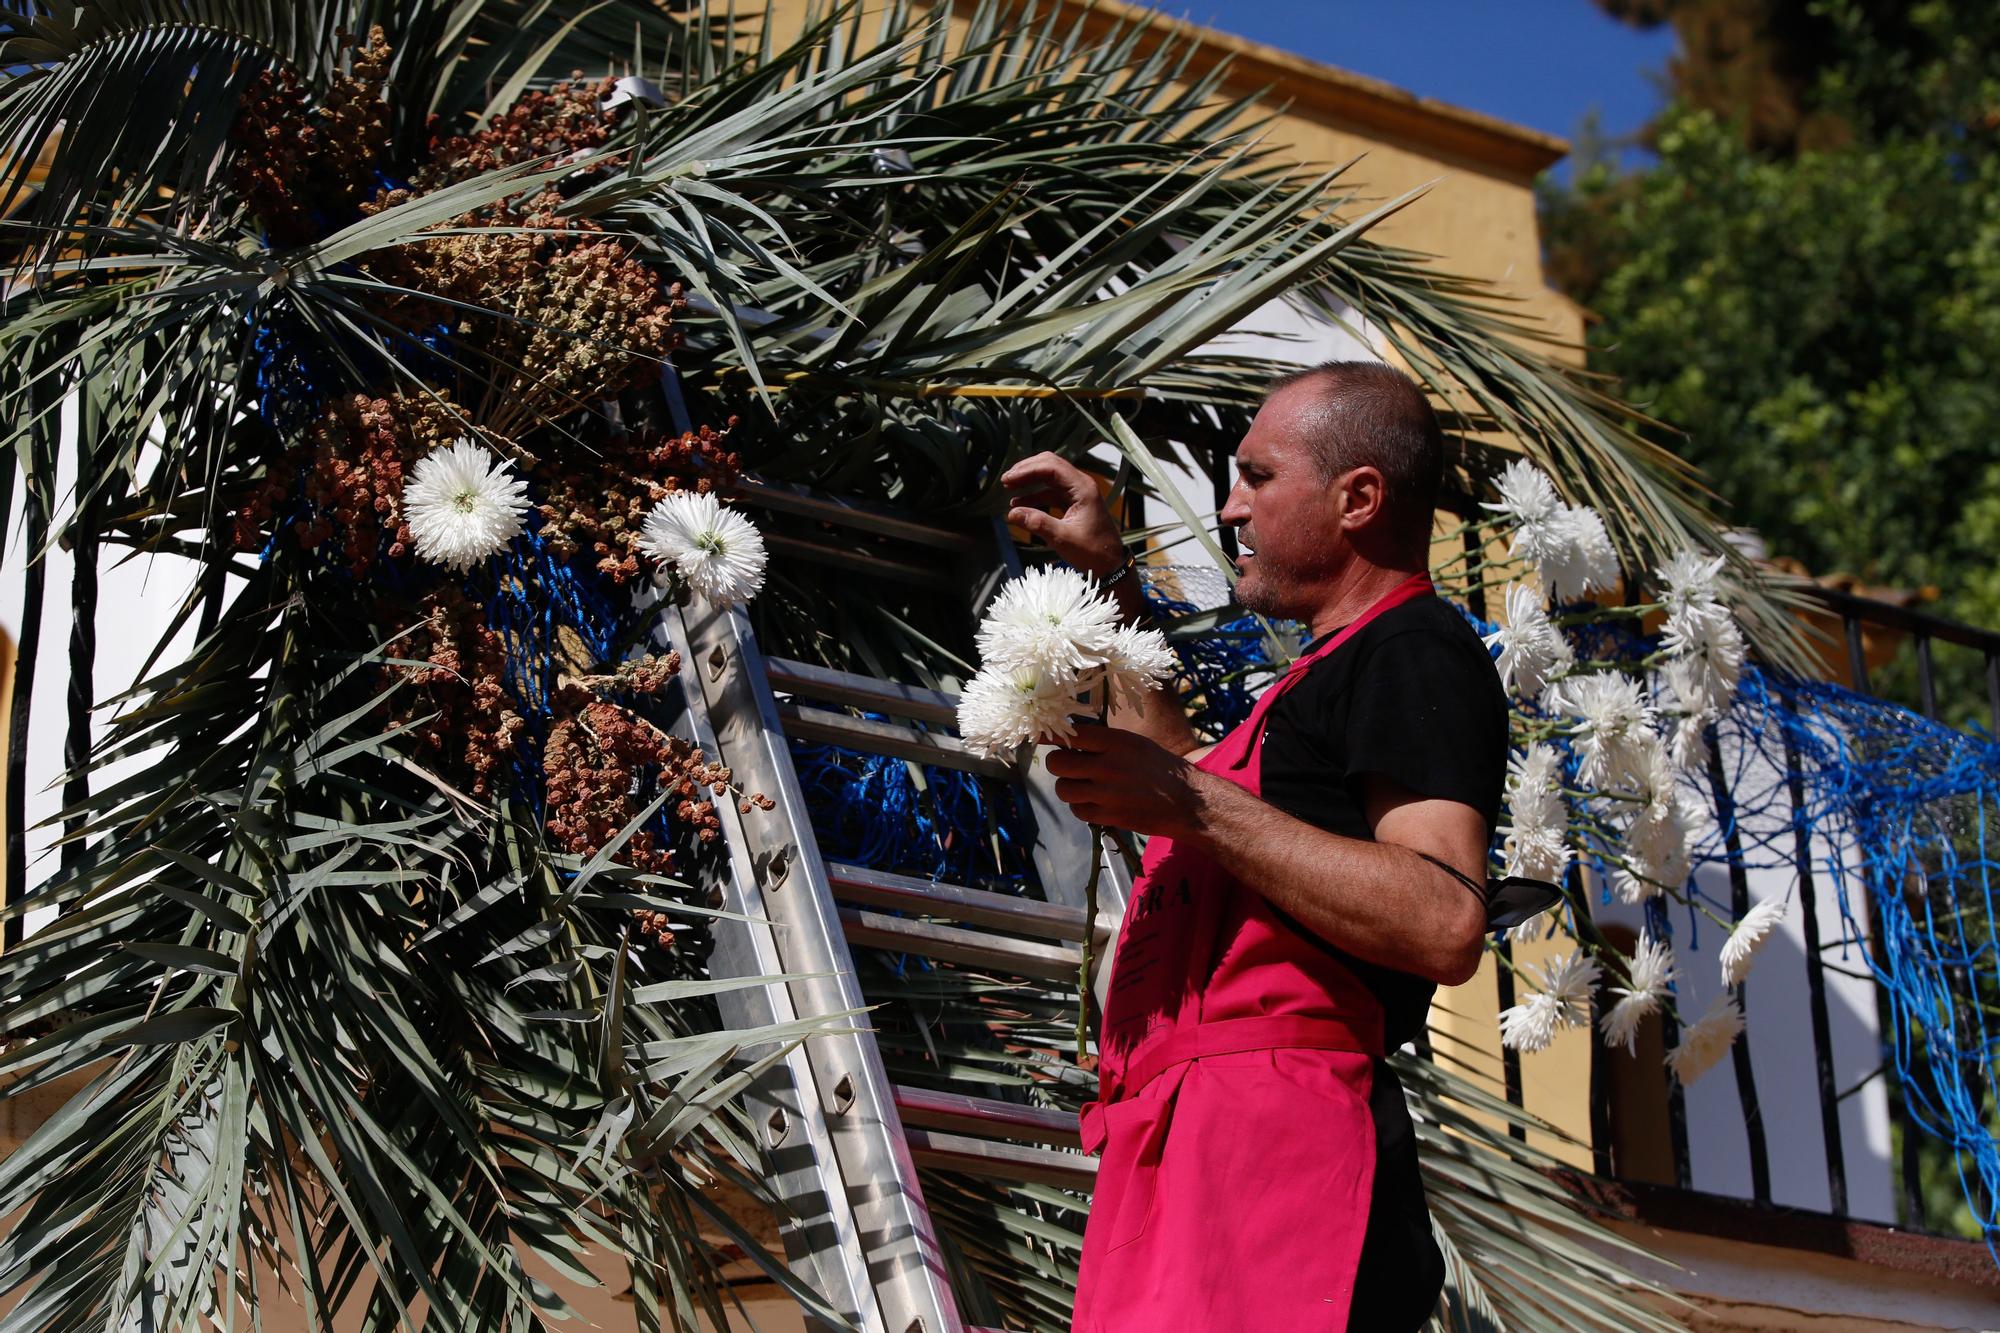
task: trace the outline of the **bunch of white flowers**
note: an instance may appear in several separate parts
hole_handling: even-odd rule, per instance
[[[1561,759],[1555,748],[1538,742],[1510,760],[1507,793],[1506,823],[1501,827],[1507,874],[1559,883],[1572,854],[1566,839],[1567,810],[1561,794]]]
[[[1734,616],[1720,598],[1719,577],[1726,561],[1723,556],[1708,557],[1682,550],[1654,572],[1662,589],[1661,602],[1667,613],[1661,643],[1667,657],[1662,670],[1674,702],[1669,712],[1676,718],[1672,756],[1683,767],[1696,768],[1708,761],[1706,729],[1726,712],[1736,691],[1748,649]]]
[[[1652,571],[1665,621],[1657,651],[1641,673],[1585,662],[1546,608],[1615,584],[1620,563],[1597,513],[1565,502],[1548,477],[1528,461],[1515,461],[1497,478],[1498,501],[1486,505],[1511,525],[1510,557],[1528,565],[1541,591],[1517,583],[1507,589],[1502,624],[1485,637],[1505,689],[1538,704],[1551,723],[1537,734],[1566,738],[1575,755],[1574,784],[1609,838],[1610,887],[1626,904],[1684,890],[1692,872],[1694,843],[1713,818],[1698,784],[1684,775],[1709,763],[1709,734],[1732,706],[1744,667],[1748,643],[1725,598],[1726,557],[1682,550]],[[1507,874],[1559,879],[1571,859],[1561,751],[1538,739],[1510,762],[1501,843]],[[1540,988],[1500,1015],[1504,1045],[1528,1053],[1545,1049],[1563,1027],[1586,1022],[1599,967],[1581,947],[1542,970]],[[1634,1051],[1640,1023],[1667,1004],[1677,973],[1671,945],[1648,934],[1622,966],[1625,982],[1599,1023],[1604,1042]],[[1726,992],[1700,1020],[1686,1027],[1669,1059],[1675,1078],[1688,1083],[1723,1057],[1743,1027],[1742,1010]],[[1734,987],[1786,912],[1784,902],[1756,904],[1737,922],[1721,953],[1722,981]],[[1604,613],[1631,617],[1650,607]]]
[[[673,491],[657,503],[644,519],[638,545],[663,566],[673,568],[695,593],[718,605],[745,601],[762,588],[767,558],[764,542],[757,528],[744,515],[721,504],[711,492]]]
[[[958,711],[960,736],[969,749],[989,757],[1007,757],[1024,744],[1066,738],[1073,734],[1072,718],[1137,700],[1144,692],[1160,688],[1175,672],[1177,661],[1160,631],[1120,625],[1117,605],[1080,573],[1066,568],[1041,566],[1001,588],[976,635],[982,666],[961,693]]]
[[[1516,523],[1509,554],[1532,565],[1547,596],[1558,604],[1615,585],[1620,571],[1617,555],[1601,517],[1592,508],[1565,504],[1546,475],[1527,460],[1517,460],[1506,466],[1496,484],[1501,501],[1485,505]]]
[[[1591,994],[1601,975],[1598,964],[1580,949],[1552,961],[1541,972],[1543,985],[1524,1001],[1500,1013],[1503,1045],[1529,1054],[1547,1049],[1560,1030],[1589,1023]]]

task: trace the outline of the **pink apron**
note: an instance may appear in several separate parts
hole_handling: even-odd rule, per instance
[[[1102,1154],[1085,1235],[1072,1333],[1149,1333],[1153,1330],[1345,1330],[1369,1209],[1376,1141],[1369,1100],[1374,1058],[1381,1056],[1383,1016],[1378,1001],[1330,951],[1278,916],[1259,892],[1239,884],[1206,856],[1159,836],[1150,839],[1119,939],[1101,1031],[1100,1098],[1082,1108],[1085,1151]],[[1260,796],[1262,734],[1269,708],[1308,669],[1385,611],[1431,591],[1428,577],[1419,573],[1398,586],[1316,651],[1298,660],[1257,702],[1250,716],[1197,763]]]

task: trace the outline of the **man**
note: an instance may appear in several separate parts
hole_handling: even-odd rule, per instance
[[[1165,691],[1048,755],[1057,793],[1084,820],[1148,835],[1145,864],[1121,933],[1100,1030],[1100,1100],[1085,1111],[1085,1147],[1103,1154],[1085,1241],[1075,1327],[1081,1333],[1163,1329],[1416,1329],[1434,1307],[1444,1266],[1432,1239],[1403,1092],[1381,1057],[1421,1034],[1433,988],[1465,982],[1477,967],[1487,922],[1482,888],[1507,755],[1507,704],[1486,650],[1464,619],[1431,592],[1426,572],[1443,437],[1423,392],[1389,366],[1338,362],[1287,377],[1275,386],[1236,451],[1238,479],[1219,518],[1239,533],[1237,600],[1252,610],[1308,625],[1314,642],[1224,742],[1199,748],[1177,700]],[[1016,505],[1008,515],[1075,567],[1110,582],[1129,618],[1145,616],[1143,596],[1094,482],[1054,454],[1038,454],[1004,475]]]

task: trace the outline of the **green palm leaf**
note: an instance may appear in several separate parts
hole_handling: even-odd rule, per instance
[[[388,1330],[422,1301],[449,1327],[539,1328],[567,1307],[525,1267],[532,1258],[582,1284],[607,1257],[629,1271],[641,1328],[723,1324],[715,1245],[746,1241],[701,1189],[712,1176],[755,1188],[766,1168],[738,1092],[816,1025],[727,1031],[699,947],[712,911],[689,883],[631,866],[659,789],[584,854],[555,844],[529,782],[479,793],[420,741],[409,625],[385,625],[338,564],[270,531],[240,548],[234,522],[269,488],[291,495],[307,427],[283,412],[283,357],[310,343],[324,396],[400,396],[482,429],[504,403],[513,445],[548,458],[591,458],[611,412],[657,412],[651,391],[586,383],[522,406],[504,401],[531,372],[497,332],[565,339],[577,356],[658,361],[615,328],[578,330],[500,295],[412,288],[398,264],[442,244],[536,234],[508,208],[550,189],[563,226],[589,226],[686,292],[669,386],[763,475],[973,519],[997,507],[996,475],[1025,452],[1118,443],[1141,482],[1170,497],[1161,467],[1230,448],[1274,366],[1202,346],[1269,299],[1348,303],[1381,328],[1460,411],[1473,483],[1501,456],[1475,434],[1504,430],[1606,516],[1633,562],[1712,535],[1691,477],[1636,437],[1629,412],[1542,353],[1495,299],[1370,238],[1391,205],[1356,208],[1344,171],[1300,176],[1268,161],[1254,104],[1223,99],[1217,73],[1184,83],[1186,48],[1126,25],[1093,39],[1071,20],[976,5],[958,42],[905,4],[830,9],[781,50],[762,28],[646,0],[273,3],[12,6],[0,25],[0,128],[15,270],[0,303],[0,436],[27,497],[32,561],[59,541],[100,562],[166,555],[193,562],[195,585],[76,771],[65,845],[5,915],[61,909],[0,958],[10,1095],[75,1080],[71,1100],[0,1166],[0,1286],[19,1294],[1,1329],[245,1320],[280,1281],[321,1325],[343,1306]],[[1409,1070],[1439,1223],[1453,1257],[1452,1326],[1650,1327],[1539,1160],[1480,1118],[1519,1115],[1428,1067]],[[1060,1059],[1071,997],[945,972],[874,978],[890,1058],[909,1075],[1074,1106],[1090,1080]],[[318,97],[348,86],[374,26],[386,43],[378,172],[291,235],[262,215],[232,128],[265,74]],[[757,612],[760,638],[790,655],[948,687],[965,674],[966,634],[932,598],[866,595],[807,560],[781,557]],[[1077,1257],[1074,1196],[941,1180],[931,1190],[979,1318],[1064,1327]],[[568,68],[644,75],[667,96],[629,109],[601,145],[513,158],[364,212],[377,187],[413,180],[439,136],[471,128]],[[635,945],[635,910],[671,920],[684,946]],[[57,459],[74,447],[82,497],[63,495]],[[760,1253],[804,1303],[816,1298]]]

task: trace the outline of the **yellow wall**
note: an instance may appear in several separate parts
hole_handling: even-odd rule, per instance
[[[1230,67],[1215,97],[1220,102],[1264,91],[1267,104],[1287,106],[1262,131],[1266,147],[1301,166],[1323,170],[1360,158],[1342,179],[1370,206],[1429,185],[1427,196],[1379,225],[1372,236],[1436,258],[1443,270],[1487,280],[1519,303],[1519,313],[1565,344],[1581,340],[1581,311],[1544,281],[1533,189],[1534,175],[1567,154],[1568,145],[1560,139],[1429,99],[1265,45],[1169,18],[1114,0],[1057,0],[1065,21],[1079,15],[1088,33],[1143,16],[1160,37],[1140,41],[1142,55],[1162,39],[1199,41],[1187,68],[1189,80],[1226,61]],[[772,0],[769,23],[779,45],[797,34],[809,0]],[[967,3],[954,5],[953,33],[964,33]]]

